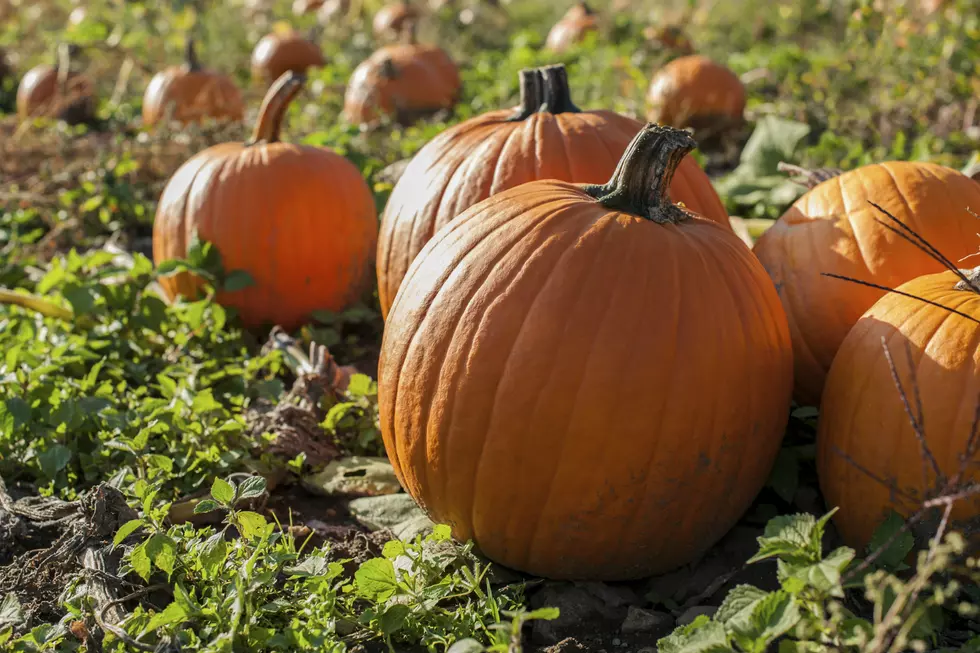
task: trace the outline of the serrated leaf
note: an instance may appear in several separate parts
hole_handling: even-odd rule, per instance
[[[146,550],[146,542],[134,547],[129,556],[129,561],[133,568],[134,572],[142,578],[145,582],[149,581],[152,565],[151,561]]]
[[[268,524],[267,520],[260,514],[251,511],[241,511],[236,514],[236,517],[240,533],[246,539],[250,539],[263,535]]]
[[[237,491],[238,495],[237,499],[249,499],[261,496],[266,490],[267,486],[267,482],[265,478],[261,476],[250,476],[240,484]]]
[[[146,552],[153,564],[166,573],[168,578],[172,575],[176,561],[177,549],[176,543],[169,537],[159,533],[152,536],[146,543]]]
[[[204,499],[196,504],[193,511],[194,514],[202,514],[219,509],[222,506],[214,500],[210,499]]]
[[[362,563],[355,573],[355,584],[358,594],[363,597],[380,603],[386,601],[398,590],[394,567],[391,561],[385,558],[375,558]]]
[[[396,632],[402,628],[410,614],[410,610],[409,606],[402,604],[395,604],[388,607],[381,616],[379,620],[379,628],[384,635],[390,635]]]
[[[810,548],[811,539],[817,522],[811,514],[803,514],[773,517],[766,525],[763,536],[757,538],[761,550],[747,562],[752,563],[772,557],[813,560]]]
[[[113,547],[117,546],[130,535],[142,526],[142,521],[139,519],[134,519],[126,522],[119,528],[113,540]]]
[[[769,644],[795,626],[801,618],[799,608],[794,597],[784,591],[780,590],[767,595],[757,602],[752,610],[749,622],[749,629],[739,631],[744,634],[749,634],[755,641],[757,650],[765,651]]]
[[[311,556],[296,565],[284,569],[284,572],[294,577],[314,577],[326,575],[329,570],[329,563],[323,556]]]
[[[14,592],[8,592],[0,604],[0,628],[19,624],[23,621],[24,617],[20,601]]]
[[[203,543],[199,556],[199,560],[201,565],[210,577],[216,577],[225,561],[227,554],[227,545],[225,541],[223,533],[219,532],[211,536]]]
[[[164,610],[152,616],[143,631],[143,633],[153,632],[162,627],[179,624],[186,619],[187,614],[183,606],[175,601],[170,603]]]
[[[657,653],[726,653],[734,650],[729,643],[729,639],[724,626],[720,623],[713,621],[705,615],[699,615],[693,622],[677,629],[669,635],[657,641]]]
[[[913,534],[908,530],[901,532],[905,525],[905,521],[896,511],[890,511],[888,515],[876,529],[866,549],[868,556],[877,553],[875,564],[879,567],[892,571],[900,571],[906,569],[905,559],[915,546],[915,540]]]
[[[211,488],[211,496],[217,501],[227,505],[231,505],[235,496],[235,487],[230,483],[220,478],[215,478]]]
[[[750,585],[740,584],[730,590],[714,615],[714,620],[725,625],[729,629],[733,628],[742,623],[747,623],[749,618],[756,603],[767,595],[765,591]]]
[[[479,641],[471,638],[456,641],[445,653],[485,653],[486,649]]]
[[[384,545],[382,552],[383,557],[393,560],[398,557],[404,554],[406,550],[404,543],[399,540],[391,540]]]

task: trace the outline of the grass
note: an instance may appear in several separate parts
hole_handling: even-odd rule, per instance
[[[328,650],[519,651],[525,623],[557,617],[555,610],[528,611],[527,591],[537,581],[509,579],[442,529],[402,542],[359,531],[360,550],[342,538],[316,537],[306,516],[267,509],[318,466],[302,437],[319,438],[334,455],[382,456],[373,376],[382,329],[375,291],[343,314],[327,314],[283,340],[246,332],[211,298],[170,306],[157,295],[150,247],[155,203],[168,178],[187,157],[214,143],[245,138],[246,125],[212,125],[145,131],[139,124],[142,91],[155,71],[179,61],[186,35],[196,35],[202,61],[233,76],[246,93],[250,126],[262,95],[247,74],[251,46],[280,19],[310,30],[315,16],[293,16],[285,0],[245,20],[241,3],[90,1],[83,21],[69,27],[68,0],[12,3],[13,13],[0,23],[0,44],[18,74],[49,60],[63,39],[85,45],[83,67],[98,84],[98,122],[89,128],[44,121],[21,123],[13,116],[16,75],[0,81],[0,287],[14,289],[22,306],[0,307],[0,527],[38,537],[0,544],[0,645],[15,650]],[[911,2],[891,1],[880,11],[871,0],[638,2],[620,14],[597,1],[605,20],[597,37],[558,58],[539,50],[549,27],[566,8],[561,4],[517,0],[501,5],[464,1],[427,17],[419,37],[443,44],[460,65],[465,91],[451,116],[367,133],[339,119],[347,77],[375,47],[369,16],[381,3],[364,0],[365,16],[324,26],[320,40],[329,64],[313,73],[286,121],[284,139],[334,148],[360,167],[382,208],[391,188],[381,171],[412,154],[449,124],[517,102],[519,69],[561,61],[567,63],[575,102],[583,108],[610,108],[642,119],[647,79],[672,56],[641,36],[648,23],[682,23],[698,50],[740,73],[748,89],[747,125],[719,148],[698,152],[733,215],[753,219],[756,232],[804,191],[776,169],[780,159],[807,167],[849,167],[889,159],[931,160],[960,169],[979,159],[980,19],[969,0],[951,0],[940,13],[924,17]],[[660,650],[760,650],[781,642],[779,650],[901,650],[917,639],[933,649],[980,650],[977,629],[976,567],[969,568],[956,535],[926,543],[914,570],[904,567],[912,542],[892,523],[892,553],[862,567],[860,559],[875,552],[822,551],[823,528],[803,517],[768,518],[791,511],[798,488],[813,485],[812,409],[797,406],[779,464],[752,515],[771,524],[759,546],[781,560],[778,593],[747,590],[732,594],[723,615],[694,622],[661,643]],[[190,263],[210,269],[215,288],[229,281],[216,254],[202,247]],[[84,556],[87,539],[74,536],[96,524],[115,545]],[[274,447],[268,420],[294,428],[299,445]],[[333,367],[321,367],[302,357],[312,344],[329,348]],[[305,374],[312,372],[327,390],[311,395]],[[752,159],[739,155],[750,136],[757,142]],[[313,422],[288,421],[294,404]],[[785,539],[806,528],[805,542]],[[352,365],[341,382],[337,366]]]

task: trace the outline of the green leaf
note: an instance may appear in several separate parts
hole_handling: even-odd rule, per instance
[[[153,632],[162,627],[179,624],[186,619],[187,613],[182,605],[174,601],[169,604],[164,610],[152,616],[142,632],[145,633]]]
[[[347,393],[352,396],[372,396],[377,394],[377,382],[369,376],[365,374],[353,374],[348,382]]]
[[[0,628],[1,628],[22,623],[24,619],[21,604],[14,592],[8,592],[0,604]]]
[[[484,653],[487,649],[477,640],[471,638],[467,638],[458,641],[451,646],[445,653]]]
[[[237,490],[237,499],[249,499],[261,496],[266,490],[267,486],[267,482],[265,478],[261,476],[251,476],[241,483]]]
[[[762,599],[767,596],[767,592],[750,585],[740,584],[730,590],[714,616],[714,620],[725,625],[729,629],[734,628],[742,624],[747,624],[755,605]]]
[[[209,576],[213,578],[218,576],[220,570],[225,561],[227,554],[227,547],[223,533],[219,532],[211,536],[202,544],[199,556],[199,560],[202,567]]]
[[[729,639],[724,626],[720,623],[713,621],[705,615],[700,615],[692,622],[677,629],[671,634],[657,641],[657,653],[726,653],[734,650],[729,643]]]
[[[212,485],[211,492],[211,496],[217,501],[226,505],[231,505],[234,499],[236,490],[232,484],[220,478],[215,478]]]
[[[233,270],[224,277],[223,290],[227,292],[234,292],[242,290],[251,286],[255,285],[255,280],[246,270]]]
[[[866,549],[868,556],[878,553],[875,562],[876,566],[892,571],[900,571],[908,568],[904,561],[915,545],[914,537],[910,531],[901,532],[905,525],[905,520],[896,512],[890,511],[888,515],[878,527],[874,533]]]
[[[150,559],[156,566],[167,574],[169,579],[173,572],[177,553],[177,546],[173,539],[165,535],[159,533],[152,536],[146,543],[146,552]]]
[[[739,169],[745,166],[756,176],[773,175],[779,173],[778,166],[780,161],[792,162],[796,150],[811,131],[809,124],[789,120],[768,114],[760,120],[741,152]]]
[[[158,277],[162,277],[171,276],[184,271],[187,269],[187,264],[183,261],[175,259],[170,259],[162,262],[157,266],[155,272]]]
[[[785,449],[780,449],[767,483],[780,498],[787,503],[791,503],[799,486],[799,462],[795,452]]]
[[[560,609],[556,607],[544,607],[528,612],[522,615],[522,619],[525,621],[536,620],[545,620],[549,621],[557,619],[560,615]]]
[[[143,523],[140,519],[134,519],[128,521],[121,526],[117,532],[113,540],[113,547],[117,546],[131,534],[141,527]]]
[[[814,553],[811,549],[811,542],[817,527],[817,521],[812,515],[803,513],[792,515],[775,517],[767,523],[763,536],[757,538],[760,546],[760,551],[747,562],[752,563],[773,557],[797,560],[814,561],[819,558],[819,549]]]
[[[450,540],[452,536],[451,527],[445,524],[436,524],[433,528],[432,532],[429,537],[434,541],[446,541]]]
[[[242,536],[246,539],[250,539],[264,535],[268,522],[261,514],[250,511],[241,511],[236,514],[237,525]]]
[[[204,499],[195,505],[193,512],[195,514],[201,514],[213,511],[218,509],[222,506],[217,502],[211,499]]]
[[[315,577],[327,575],[330,570],[328,561],[323,556],[311,556],[296,565],[284,569],[285,573],[293,577]]]
[[[801,618],[799,608],[794,597],[783,591],[777,591],[767,595],[757,602],[752,611],[749,624],[747,629],[739,629],[739,635],[750,637],[754,642],[753,648],[761,652],[766,650],[769,644],[795,626]]]
[[[381,632],[385,635],[389,635],[393,634],[402,628],[410,614],[410,610],[409,606],[402,604],[395,604],[388,607],[381,616],[379,620],[379,625]]]
[[[97,295],[90,288],[77,285],[78,284],[67,284],[62,290],[62,294],[69,303],[75,316],[79,316],[92,313],[95,308]]]
[[[362,563],[355,573],[355,584],[359,595],[363,597],[380,603],[386,601],[398,590],[395,574],[394,567],[391,561],[385,558],[375,558]]]
[[[44,451],[38,454],[38,461],[42,471],[46,477],[52,479],[56,477],[58,473],[68,465],[72,458],[72,451],[66,446],[59,444],[54,444]]]
[[[383,557],[393,560],[399,556],[404,554],[406,550],[403,542],[399,540],[393,540],[386,543],[383,548],[382,553]]]
[[[145,582],[149,581],[151,570],[151,561],[146,550],[146,542],[134,547],[129,556],[129,561],[133,568],[135,573],[141,577]]]

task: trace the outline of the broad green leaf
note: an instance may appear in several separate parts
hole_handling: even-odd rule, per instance
[[[472,638],[468,638],[457,641],[445,653],[484,653],[487,649],[478,641]]]
[[[560,609],[556,607],[544,607],[525,613],[522,617],[524,621],[537,620],[545,620],[550,621],[559,618],[560,614]]]
[[[284,569],[285,573],[293,577],[315,577],[325,575],[329,572],[329,563],[323,556],[309,556],[298,564]]]
[[[801,615],[798,606],[794,597],[783,591],[777,591],[767,595],[757,602],[752,610],[748,628],[739,628],[739,634],[749,636],[755,643],[754,649],[763,652],[777,638],[787,632],[799,622]]]
[[[727,653],[734,650],[731,646],[724,626],[720,623],[713,621],[705,615],[699,615],[693,622],[677,629],[671,634],[657,641],[657,653]]]
[[[217,502],[211,499],[204,499],[196,504],[193,510],[194,514],[201,514],[213,511],[218,509],[222,506]]]
[[[202,567],[211,578],[216,577],[224,563],[227,555],[227,546],[223,533],[219,532],[209,537],[202,545],[199,555],[199,560]]]
[[[362,563],[355,573],[355,584],[359,595],[363,597],[380,603],[386,601],[398,590],[394,567],[391,561],[386,558],[375,558]]]
[[[737,627],[741,624],[747,624],[755,605],[768,594],[764,591],[751,585],[740,584],[730,590],[714,615],[714,620],[725,625],[729,629]]]
[[[905,520],[896,512],[890,511],[888,515],[878,527],[874,533],[866,549],[867,555],[870,556],[877,553],[875,564],[879,567],[892,571],[900,571],[908,568],[904,561],[915,545],[914,535],[908,530],[902,531],[905,525]]]
[[[117,546],[131,534],[142,526],[142,521],[139,519],[134,519],[126,522],[119,528],[113,540],[113,547]]]
[[[24,619],[21,604],[14,592],[8,592],[0,604],[0,628],[20,624]]]
[[[233,292],[242,290],[256,284],[254,279],[246,270],[233,270],[224,277],[223,290],[227,292]]]
[[[250,539],[264,535],[268,522],[261,514],[250,511],[241,511],[236,514],[237,523],[242,536],[246,539]]]
[[[183,606],[175,601],[172,602],[162,611],[153,615],[143,630],[143,633],[153,632],[162,627],[179,624],[185,620],[187,614]]]
[[[399,540],[391,540],[385,544],[382,551],[382,555],[386,558],[393,560],[398,557],[404,554],[406,550],[404,543]]]
[[[167,574],[168,578],[172,575],[176,561],[177,549],[176,543],[169,537],[159,533],[152,536],[146,543],[146,552],[149,557],[156,566]]]
[[[777,557],[789,559],[813,561],[819,558],[819,550],[815,556],[810,547],[817,521],[811,514],[799,514],[775,517],[767,523],[763,536],[757,538],[760,546],[760,551],[747,562],[751,563],[773,557]]]
[[[450,526],[445,524],[436,524],[433,528],[432,532],[430,536],[434,541],[447,541],[451,539],[452,534]]]
[[[60,471],[66,467],[72,458],[72,451],[66,446],[59,444],[54,444],[44,451],[38,454],[38,461],[42,471],[47,478],[55,478]]]
[[[236,490],[232,484],[220,478],[215,478],[212,485],[211,492],[212,497],[219,502],[227,505],[231,505],[235,497]]]
[[[151,561],[146,550],[146,541],[134,547],[129,556],[129,561],[135,571],[145,582],[149,581],[151,570]]]
[[[402,604],[395,604],[388,607],[381,616],[379,620],[379,625],[381,632],[385,635],[390,635],[401,629],[410,615],[410,609],[408,605]]]
[[[262,476],[251,476],[243,481],[239,486],[237,492],[238,494],[237,499],[249,499],[261,496],[266,491],[267,485],[266,479]]]

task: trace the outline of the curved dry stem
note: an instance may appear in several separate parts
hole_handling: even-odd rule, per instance
[[[834,168],[821,168],[812,170],[793,164],[780,161],[777,165],[777,170],[792,175],[803,177],[803,181],[797,182],[807,188],[811,189],[823,182],[843,174],[843,170]]]
[[[263,100],[255,127],[249,144],[278,142],[284,117],[290,103],[302,89],[306,79],[305,75],[292,71],[287,71],[276,80],[270,88]]]

